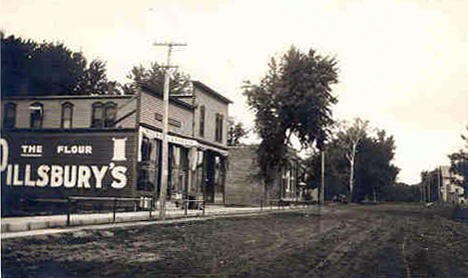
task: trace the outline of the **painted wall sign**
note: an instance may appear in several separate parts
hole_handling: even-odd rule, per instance
[[[4,194],[25,196],[29,198],[40,197],[63,197],[72,195],[99,196],[131,196],[134,181],[133,170],[134,137],[132,133],[114,132],[116,133],[50,134],[38,134],[16,133],[3,134],[0,140],[1,152],[2,199]]]

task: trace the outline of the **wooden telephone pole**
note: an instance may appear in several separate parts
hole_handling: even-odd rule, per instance
[[[320,197],[320,201],[319,201],[321,205],[324,205],[325,193],[324,188],[325,190],[325,150],[322,149],[321,152],[321,178]]]
[[[168,183],[168,142],[167,138],[168,128],[169,106],[169,95],[170,77],[169,68],[175,67],[170,65],[172,47],[185,46],[187,45],[184,43],[176,43],[170,42],[168,43],[154,43],[155,46],[163,46],[168,47],[166,68],[165,75],[163,95],[163,117],[162,140],[162,152],[161,171],[162,171],[160,184],[161,184],[160,196],[159,200],[160,206],[160,213],[159,217],[162,221],[165,219],[166,209],[167,181]]]

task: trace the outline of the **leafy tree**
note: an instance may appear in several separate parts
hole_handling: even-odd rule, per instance
[[[69,49],[62,43],[55,43],[45,42],[39,43],[13,36],[5,37],[2,33],[1,44],[1,55],[2,59],[1,64],[2,70],[1,75],[3,96],[19,96],[56,95],[83,94],[107,94],[107,82],[105,64],[99,60],[92,61],[88,66],[85,57],[80,53],[74,52]]]
[[[236,146],[240,144],[240,139],[246,136],[248,132],[247,131],[243,126],[244,125],[240,122],[235,122],[233,118],[229,118],[228,121],[228,131],[227,142],[228,146]]]
[[[459,175],[463,178],[460,180],[455,180],[456,183],[464,187],[464,191],[465,197],[468,197],[468,135],[463,135],[462,133],[461,137],[465,144],[464,148],[461,149],[457,152],[450,154],[449,157],[451,161],[451,165],[450,170],[454,173]],[[466,128],[468,132],[468,125]]]
[[[138,86],[142,86],[148,88],[157,92],[162,93],[164,86],[164,78],[167,68],[163,66],[156,62],[152,62],[149,68],[146,68],[141,65],[133,67],[127,77],[133,81],[131,83],[122,87],[122,90],[127,93],[134,93]],[[171,71],[170,86],[170,90],[171,94],[182,94],[187,93],[192,91],[192,85],[190,76],[176,69]]]
[[[414,185],[408,185],[404,183],[398,183],[391,186],[384,188],[384,191],[382,193],[381,200],[385,201],[398,202],[418,202],[421,197],[421,187]]]
[[[353,194],[354,184],[354,173],[355,165],[356,151],[361,139],[365,137],[368,129],[369,121],[364,121],[359,118],[356,118],[353,123],[353,124],[349,126],[344,123],[341,125],[342,130],[338,132],[339,141],[341,142],[341,146],[345,149],[345,156],[349,163],[349,194],[352,198]]]
[[[360,201],[366,197],[380,200],[384,200],[390,189],[394,185],[399,169],[393,165],[393,161],[395,150],[394,140],[392,136],[387,136],[383,129],[374,134],[370,134],[366,131],[363,137],[360,139],[355,152],[354,189],[352,197],[354,201]],[[349,161],[347,157],[349,151],[347,143],[348,138],[342,136],[342,130],[337,130],[326,143],[324,147],[326,151],[325,167],[326,171],[325,180],[325,198],[330,199],[337,194],[349,194],[349,178],[350,172]],[[320,152],[315,152],[309,157],[307,161],[309,177],[308,185],[313,188],[320,184]]]
[[[106,75],[106,71],[105,62],[98,60],[93,60],[89,65],[89,66],[84,72],[77,87],[75,90],[81,94],[89,95],[96,94],[100,95],[105,94],[112,94],[118,92],[118,83],[115,81],[108,81]]]
[[[344,155],[343,149],[340,145],[340,143],[337,138],[333,138],[325,144],[324,149],[326,150],[325,159],[325,192],[324,198],[328,200],[332,199],[332,197],[338,194],[345,194],[348,190],[346,185],[349,176],[348,173],[349,167]],[[307,182],[307,188],[312,189],[318,187],[321,182],[321,154],[317,149],[306,161],[308,177]]]
[[[397,167],[392,164],[395,153],[395,148],[393,136],[386,136],[385,130],[379,130],[373,137],[365,136],[360,140],[358,147],[358,155],[356,158],[356,192],[352,195],[353,199],[359,201],[367,197],[369,199],[380,200],[383,198],[383,194],[388,191],[387,189],[394,185],[396,177],[399,171]]]
[[[278,59],[272,58],[268,66],[268,71],[257,85],[247,81],[244,86],[244,93],[247,97],[248,103],[256,115],[255,129],[262,140],[258,149],[258,157],[260,168],[260,174],[263,178],[267,192],[269,187],[276,182],[275,176],[284,160],[290,140],[293,134],[298,138],[303,147],[310,147],[317,138],[324,138],[328,128],[333,123],[331,105],[336,103],[337,99],[332,95],[330,86],[337,82],[337,70],[335,58],[318,55],[314,49],[304,53],[294,47],[292,47]]]

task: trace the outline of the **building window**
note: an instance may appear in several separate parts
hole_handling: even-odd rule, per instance
[[[92,105],[92,120],[91,127],[97,128],[101,128],[104,127],[104,108],[102,103],[98,102]]]
[[[148,161],[150,160],[151,152],[153,147],[151,142],[149,138],[145,137],[142,138],[141,153],[141,157],[142,161]]]
[[[111,102],[110,102],[105,105],[105,127],[115,127],[116,116],[117,112],[117,106],[115,103]]]
[[[15,126],[16,114],[16,104],[12,103],[8,103],[4,105],[3,125],[4,128],[12,128]]]
[[[203,104],[200,108],[200,112],[199,129],[199,135],[200,137],[204,137],[205,123],[205,107]]]
[[[220,142],[222,142],[223,138],[223,115],[219,114],[216,114],[215,127],[215,141]]]
[[[61,126],[61,127],[67,129],[72,128],[73,109],[73,104],[69,102],[67,102],[62,104]]]
[[[140,152],[141,156],[141,162],[139,165],[139,171],[137,185],[137,190],[140,190],[154,192],[155,188],[158,183],[158,171],[159,147],[159,140],[153,139],[143,136],[142,139]]]
[[[181,128],[182,126],[182,122],[176,119],[172,118],[168,118],[168,124],[178,128]],[[163,117],[162,114],[158,113],[155,113],[155,118],[156,120],[161,122],[163,121]]]
[[[99,102],[95,103],[94,102],[92,109],[93,109],[92,116],[92,122],[91,127],[98,128],[110,127],[114,127],[115,126],[117,111],[117,104],[113,102],[109,102],[104,105],[103,103]]]
[[[30,105],[30,127],[33,128],[42,128],[43,122],[43,105],[39,103],[34,103]]]
[[[103,103],[99,102],[93,104],[92,109],[93,109],[92,116],[92,120],[91,127],[98,128],[111,127],[115,127],[116,118],[117,114],[117,104],[113,102],[109,102],[104,105]]]

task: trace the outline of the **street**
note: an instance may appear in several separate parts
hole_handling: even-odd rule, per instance
[[[388,204],[361,206],[363,205],[329,205],[327,213],[320,213],[316,207],[299,211],[265,214],[247,217],[220,218],[199,222],[119,228],[108,230],[90,230],[59,234],[2,240],[2,277],[468,277],[468,224],[452,221],[453,208],[425,208],[416,204]]]

